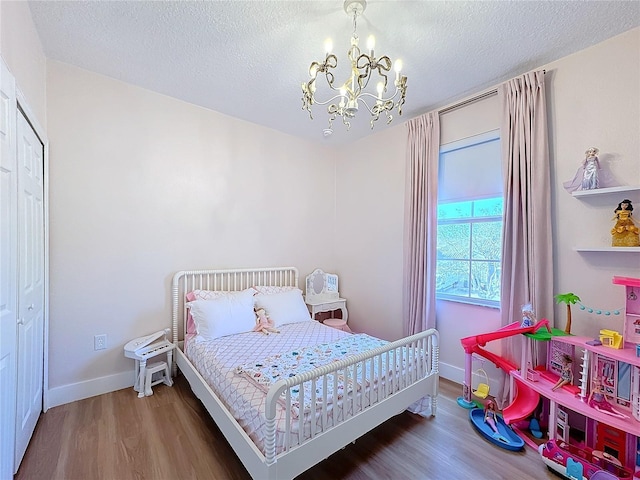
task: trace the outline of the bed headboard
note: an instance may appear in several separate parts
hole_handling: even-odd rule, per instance
[[[176,343],[183,338],[186,326],[186,312],[185,297],[187,293],[197,289],[219,291],[240,291],[253,286],[293,286],[298,287],[298,270],[294,267],[274,267],[270,268],[238,269],[214,270],[203,270],[181,271],[174,275],[172,285],[172,342]]]

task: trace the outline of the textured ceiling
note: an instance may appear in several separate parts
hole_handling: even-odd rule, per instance
[[[339,121],[334,124],[334,134],[325,140],[322,133],[328,122],[322,106],[315,106],[313,122],[302,108],[300,84],[307,79],[310,61],[324,59],[324,39],[332,37],[339,68],[344,63],[353,26],[343,7],[343,0],[255,1],[30,1],[30,7],[46,56],[207,108],[300,137],[339,145],[365,136],[371,132],[367,116],[356,117],[348,133]],[[376,35],[376,54],[402,59],[408,86],[403,116],[395,118],[394,124],[447,104],[640,25],[640,1],[407,1],[371,0],[359,21],[357,31],[363,48],[370,33]],[[375,130],[386,128],[383,119],[376,124]],[[348,74],[338,71],[339,84]]]

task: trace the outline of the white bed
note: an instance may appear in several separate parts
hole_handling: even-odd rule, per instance
[[[361,352],[259,388],[245,376],[231,371],[234,367],[284,349],[281,353],[288,353],[290,335],[296,335],[295,348],[304,348],[303,337],[310,346],[315,342],[333,346],[333,342],[356,342],[355,336],[317,324],[313,321],[281,326],[281,333],[263,337],[261,333],[243,333],[210,341],[191,336],[184,342],[187,319],[186,295],[195,290],[238,292],[257,285],[272,287],[298,287],[298,270],[292,266],[254,269],[181,271],[174,276],[172,287],[172,337],[176,347],[176,364],[254,479],[292,479],[373,428],[420,400],[426,398],[429,414],[435,415],[438,389],[438,331],[431,330]],[[200,353],[212,350],[225,352],[218,367],[202,366],[208,357]],[[331,395],[332,391],[343,391],[334,404]],[[225,351],[236,350],[242,355],[237,358]],[[337,378],[346,379],[340,390]],[[302,411],[292,407],[296,400]],[[372,346],[376,340],[368,338]],[[264,347],[264,354],[257,351]]]

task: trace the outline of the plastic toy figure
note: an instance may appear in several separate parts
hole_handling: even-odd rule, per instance
[[[599,149],[595,147],[590,147],[585,153],[586,157],[583,163],[584,168],[582,182],[581,184],[582,190],[589,190],[599,188],[598,176],[600,167],[598,157]]]
[[[601,165],[598,157],[599,149],[595,147],[591,147],[585,151],[585,157],[572,180],[563,183],[564,187],[569,193],[580,190],[590,190],[599,188],[614,187],[617,183],[609,171]]]
[[[624,199],[614,211],[616,222],[615,226],[611,229],[612,239],[612,246],[640,246],[640,238],[639,233],[640,229],[636,226],[632,218],[633,205],[630,200]]]
[[[573,376],[572,367],[573,359],[568,355],[564,354],[562,357],[562,369],[560,377],[556,383],[552,388],[552,391],[555,391],[565,385],[573,383]]]
[[[534,326],[536,322],[536,318],[531,304],[527,303],[522,306],[522,321],[521,326],[522,328]]]
[[[484,413],[484,420],[490,427],[495,433],[498,433],[497,425],[496,408],[495,403],[490,399],[485,406]]]
[[[495,403],[490,399],[485,406],[484,413],[484,422],[489,425],[489,426],[493,432],[493,438],[502,442],[507,443],[509,442],[507,438],[500,434],[498,427],[498,421]]]
[[[621,418],[629,418],[628,416],[614,409],[613,407],[606,398],[604,386],[601,377],[598,376],[593,379],[593,387],[589,395],[587,403],[588,405],[602,413]]]

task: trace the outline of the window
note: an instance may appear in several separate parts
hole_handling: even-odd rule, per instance
[[[436,291],[437,298],[476,304],[499,307],[501,275],[501,244],[503,206],[499,132],[490,132],[441,147],[440,158],[437,246]]]

